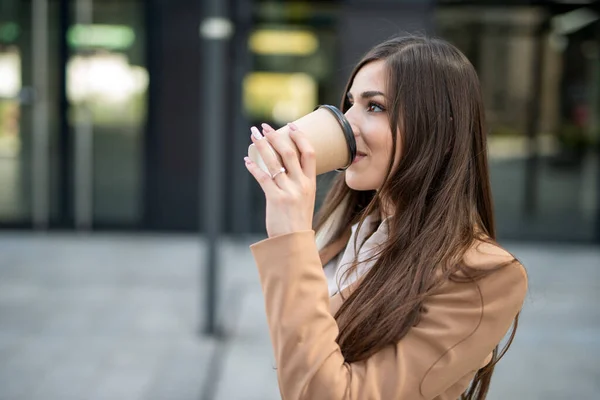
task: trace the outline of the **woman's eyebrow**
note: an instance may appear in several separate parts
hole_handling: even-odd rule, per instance
[[[366,91],[362,93],[361,92],[361,97],[367,99],[367,98],[371,98],[376,96],[380,96],[385,97],[384,93],[379,91],[373,90],[375,91]]]
[[[383,92],[375,90],[370,90],[372,91],[366,91],[361,93],[361,98],[366,99],[368,99],[377,96],[381,96],[385,98],[385,94]],[[348,91],[347,96],[350,99],[354,98],[353,97],[350,91],[349,93]]]

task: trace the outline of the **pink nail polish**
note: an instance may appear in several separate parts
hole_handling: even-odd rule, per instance
[[[273,132],[274,130],[271,126],[265,123],[262,123],[261,126],[262,127],[264,132]]]
[[[263,137],[259,131],[256,127],[252,126],[251,129],[252,134],[256,140],[261,140]]]

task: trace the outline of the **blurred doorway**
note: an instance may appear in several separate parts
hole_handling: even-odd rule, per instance
[[[66,34],[69,54],[66,64],[66,96],[70,107],[67,119],[72,138],[69,155],[73,167],[72,184],[73,219],[75,227],[83,229],[102,227],[136,227],[142,220],[143,144],[147,110],[147,95],[149,76],[146,64],[145,21],[145,9],[143,0],[71,0],[69,11],[72,19]]]
[[[554,6],[550,2],[545,6],[471,6],[439,5],[437,12],[438,34],[454,43],[465,52],[477,70],[481,80],[489,132],[489,148],[492,184],[495,203],[498,234],[501,239],[528,240],[573,241],[581,242],[600,241],[600,166],[599,155],[600,133],[599,129],[600,57],[600,15],[596,9],[575,4]]]
[[[34,225],[45,229],[58,214],[58,194],[59,188],[57,172],[59,123],[58,100],[60,83],[58,54],[60,45],[59,34],[59,1],[35,0],[27,2],[16,0],[5,0],[0,3],[0,191],[0,224],[18,226]]]
[[[149,79],[146,67],[144,5],[141,0],[33,0],[29,1],[3,0],[0,6],[0,226],[47,228],[57,227],[89,229],[97,227],[130,227],[140,225],[142,213],[143,134],[146,118],[146,96]]]

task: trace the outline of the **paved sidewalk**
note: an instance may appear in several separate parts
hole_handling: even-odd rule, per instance
[[[0,399],[21,400],[29,399],[226,400],[246,399],[267,400],[279,398],[258,276],[247,247],[251,240],[223,240],[222,245],[220,316],[230,336],[222,342],[197,334],[203,315],[203,247],[197,237],[181,235],[38,234],[23,232],[1,232],[0,240]],[[499,367],[489,399],[597,399],[600,392],[600,260],[600,248],[507,244],[527,267],[530,275],[530,291],[518,335],[513,347]]]

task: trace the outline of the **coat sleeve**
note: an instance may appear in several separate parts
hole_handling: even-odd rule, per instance
[[[496,271],[475,283],[447,283],[425,301],[422,319],[397,344],[388,346],[362,362],[346,363],[337,342],[338,326],[329,309],[328,288],[316,246],[313,231],[304,231],[267,239],[251,246],[259,272],[282,397],[286,400],[385,399],[431,399],[442,394],[484,365],[486,359],[507,332],[523,303],[527,288],[527,280],[522,265],[515,263]]]

